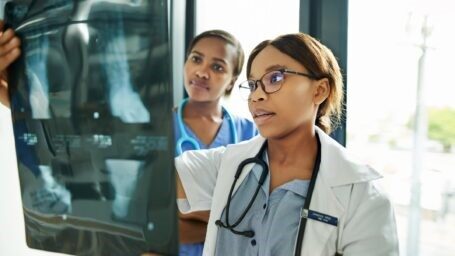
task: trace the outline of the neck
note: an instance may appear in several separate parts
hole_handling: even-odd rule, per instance
[[[304,162],[311,161],[316,158],[317,152],[317,141],[315,128],[311,127],[310,129],[301,129],[300,131],[296,131],[284,137],[276,139],[274,138],[268,140],[268,154],[270,162],[274,162],[281,165],[292,165],[296,163],[300,163]]]
[[[186,118],[200,118],[217,119],[222,118],[222,106],[220,100],[203,102],[194,101],[190,99],[189,99],[185,106],[183,110],[183,117]]]

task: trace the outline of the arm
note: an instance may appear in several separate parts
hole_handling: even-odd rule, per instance
[[[177,194],[179,209],[179,225],[180,235],[179,239],[182,244],[203,242],[205,238],[208,220],[209,219],[212,196],[220,163],[221,156],[224,152],[224,148],[216,148],[218,149],[191,151],[188,151],[176,159],[175,164],[177,170],[176,179]]]
[[[188,213],[186,214],[179,212],[179,218],[182,220],[194,220],[207,223],[209,218],[209,215],[210,211],[198,211],[196,212]],[[177,199],[184,199],[185,201],[186,197],[185,190],[184,190],[182,182],[178,174],[179,173],[176,174],[177,180],[177,185],[176,183],[177,191]]]
[[[226,148],[222,147],[217,148],[206,150],[199,150],[187,151],[175,159],[175,165],[178,174],[177,183],[177,201],[180,211],[185,214],[198,211],[206,211],[210,210],[212,200],[212,196],[214,191],[222,156]]]
[[[20,41],[18,37],[17,37],[12,29],[8,29],[5,31],[3,31],[4,27],[4,22],[0,19],[0,103],[8,107],[10,106],[10,102],[8,94],[7,74],[6,71],[7,67],[19,57],[20,53]]]
[[[179,221],[179,239],[180,243],[184,244],[191,243],[196,243],[204,241],[206,233],[207,225],[210,213],[210,211],[198,211],[185,214],[180,211],[178,215]],[[181,181],[179,176],[177,173],[177,199],[186,199],[186,195]]]
[[[179,213],[179,218],[185,220],[192,220],[201,221],[207,223],[209,220],[210,211],[201,211],[197,212],[194,212],[185,214],[180,212]],[[186,199],[185,189],[184,191],[183,186],[183,185],[177,172],[177,199]]]
[[[353,187],[351,202],[349,206],[347,217],[349,216],[342,235],[341,241],[344,255],[380,255],[395,256],[399,255],[398,241],[395,218],[392,205],[389,199],[373,182],[369,183],[357,184]]]
[[[176,181],[177,195],[177,199],[186,199],[186,194],[184,190],[182,182],[178,173],[177,171],[176,173]]]

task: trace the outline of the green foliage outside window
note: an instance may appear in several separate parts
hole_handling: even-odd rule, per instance
[[[428,137],[433,140],[439,141],[443,146],[445,152],[449,152],[452,146],[455,145],[455,109],[447,108],[430,108],[428,114]]]

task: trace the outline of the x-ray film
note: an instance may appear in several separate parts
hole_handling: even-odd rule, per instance
[[[178,255],[173,157],[171,62],[168,16],[169,1],[161,0],[21,0],[8,2],[5,7],[5,20],[21,39],[22,56],[13,65],[9,73],[11,105],[25,223],[27,245],[32,248],[78,255],[139,255],[145,252],[154,252],[164,255]]]

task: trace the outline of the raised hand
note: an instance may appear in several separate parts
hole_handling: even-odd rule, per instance
[[[4,22],[0,19],[0,103],[1,103],[9,108],[10,101],[8,95],[7,86],[8,88],[7,79],[7,73],[6,71],[7,67],[19,57],[20,53],[20,41],[18,37],[17,37],[12,29],[8,29],[5,31],[3,31],[4,27]]]

